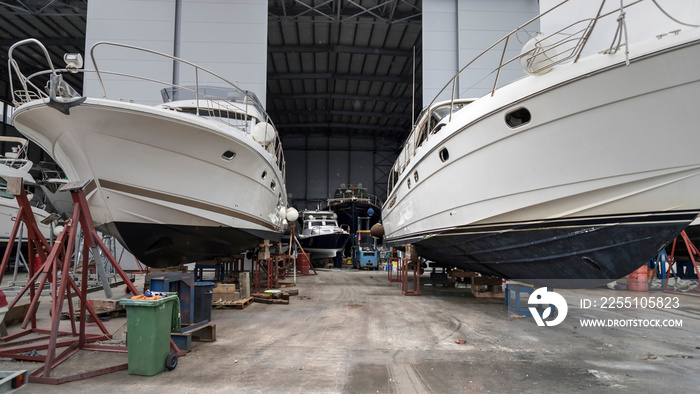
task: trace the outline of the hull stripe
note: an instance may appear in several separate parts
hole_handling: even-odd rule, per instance
[[[270,223],[254,216],[242,212],[229,209],[199,201],[192,200],[168,194],[127,185],[102,179],[100,179],[99,183],[101,187],[116,191],[178,204],[224,215],[254,223],[274,231],[277,230]]]
[[[691,222],[697,215],[699,210],[682,210],[684,211],[635,213],[626,215],[606,215],[545,220],[475,225],[468,225],[450,228],[436,229],[424,232],[411,234],[395,238],[387,237],[385,242],[391,245],[401,244],[401,240],[418,240],[424,237],[433,236],[457,235],[461,233],[487,233],[505,231],[548,229],[560,227],[573,227],[606,226],[623,224],[644,223],[675,222]]]

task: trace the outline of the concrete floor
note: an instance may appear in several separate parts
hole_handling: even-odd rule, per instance
[[[159,393],[231,392],[376,393],[529,392],[569,392],[581,390],[597,392],[696,392],[700,384],[700,298],[666,293],[644,293],[603,289],[559,291],[569,306],[568,317],[556,327],[537,327],[534,318],[509,318],[503,300],[476,300],[468,290],[436,286],[424,286],[419,297],[403,297],[397,284],[389,284],[385,271],[319,270],[318,276],[298,277],[299,296],[292,297],[289,305],[253,304],[244,309],[212,310],[212,322],[217,325],[216,343],[197,342],[187,356],[181,357],[175,370],[150,377],[130,375],[124,371],[55,386],[28,384],[22,392],[110,393],[117,392]],[[678,297],[679,307],[670,309],[626,309],[580,308],[582,298],[601,304],[601,297]],[[126,354],[82,351],[54,370],[54,377],[126,362]],[[602,328],[581,327],[581,318],[618,319],[680,319],[681,328],[632,327]],[[0,360],[0,370],[37,369],[41,363]],[[123,339],[126,318],[116,318],[107,323],[117,342]],[[48,323],[47,313],[40,319],[40,325]]]

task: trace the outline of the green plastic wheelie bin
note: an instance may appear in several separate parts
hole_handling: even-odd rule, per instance
[[[180,307],[177,295],[170,295],[156,300],[146,300],[130,299],[120,300],[120,304],[125,306],[127,314],[127,340],[128,370],[129,374],[150,376],[155,375],[165,370],[167,364],[168,370],[173,369],[177,363],[176,356],[170,355],[170,332],[180,332]]]

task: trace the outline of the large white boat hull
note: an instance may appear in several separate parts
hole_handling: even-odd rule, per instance
[[[383,207],[386,242],[391,246],[413,243],[421,256],[435,261],[487,274],[539,284],[574,287],[595,285],[622,277],[647,262],[697,216],[700,209],[700,158],[695,151],[700,142],[695,118],[700,87],[700,41],[696,38],[684,39],[681,34],[638,49],[629,66],[625,66],[624,54],[594,56],[575,63],[556,67],[548,74],[524,78],[472,103],[453,116],[453,120],[419,147]],[[532,117],[529,123],[513,129],[505,123],[506,114],[521,107],[528,109]],[[439,152],[446,148],[449,158]]]
[[[261,239],[280,240],[283,230],[283,216],[286,200],[283,177],[272,156],[244,132],[232,132],[230,128],[213,120],[160,108],[116,101],[88,98],[85,102],[70,109],[70,114],[66,115],[37,100],[23,105],[14,112],[13,121],[18,130],[50,154],[71,181],[91,181],[85,189],[93,219],[98,229],[114,236],[142,262],[152,267],[161,267],[208,259],[242,252],[257,245]],[[235,156],[229,160],[223,156],[226,151],[235,152]]]

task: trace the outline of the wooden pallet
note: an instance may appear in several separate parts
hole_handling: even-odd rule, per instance
[[[290,300],[286,299],[276,299],[260,298],[255,297],[253,301],[260,303],[273,304],[277,304],[288,305]]]
[[[101,318],[106,318],[111,319],[119,317],[126,316],[126,310],[124,309],[119,310],[101,309],[93,309],[96,315]],[[66,320],[70,318],[69,312],[63,311],[61,317],[62,320]],[[80,318],[80,310],[74,311],[74,316],[77,322]],[[87,322],[93,322],[92,316],[88,314],[87,317]]]
[[[505,299],[505,294],[506,293],[499,289],[495,291],[474,291],[473,289],[472,293],[475,298],[484,299]]]
[[[253,297],[248,298],[234,301],[217,301],[212,303],[212,306],[217,309],[227,309],[231,308],[240,309],[244,309],[253,302]]]
[[[475,298],[484,299],[505,299],[505,293],[502,288],[503,279],[501,278],[486,276],[475,276],[471,278],[471,292]]]

